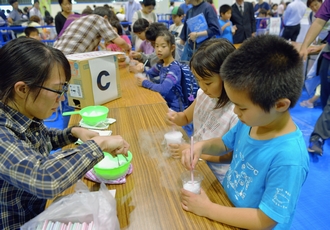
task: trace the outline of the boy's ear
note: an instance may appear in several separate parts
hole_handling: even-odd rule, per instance
[[[290,100],[286,98],[281,98],[283,99],[279,99],[275,104],[275,108],[277,112],[284,112],[288,110],[291,104],[291,101]]]

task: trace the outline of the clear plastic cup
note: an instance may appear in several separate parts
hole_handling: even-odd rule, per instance
[[[138,77],[144,77],[145,79],[146,75],[145,73],[135,73],[135,75],[133,76]]]
[[[171,144],[181,144],[183,135],[180,131],[173,131],[166,133],[164,136],[164,137],[166,141],[166,145]]]
[[[198,171],[197,170],[193,170],[193,181],[192,178],[191,173],[190,171],[186,171],[181,174],[181,178],[183,186],[184,189],[188,191],[192,192],[196,194],[200,194],[202,179],[203,181],[203,175]]]

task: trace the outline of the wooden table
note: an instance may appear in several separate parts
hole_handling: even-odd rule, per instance
[[[133,155],[132,166],[133,164],[133,173],[127,177],[126,183],[121,185],[106,185],[110,189],[116,189],[117,212],[121,229],[146,230],[167,229],[165,230],[180,229],[198,230],[213,229],[237,229],[185,211],[181,208],[180,191],[182,185],[180,177],[181,173],[185,171],[179,159],[174,159],[164,154],[163,135],[171,129],[164,123],[164,116],[168,109],[162,99],[155,103],[151,103],[157,96],[153,95],[150,101],[146,101],[142,105],[139,100],[137,105],[114,107],[112,103],[121,104],[115,101],[106,104],[110,109],[108,117],[116,118],[118,120],[108,128],[112,130],[113,135],[120,134],[130,143],[130,150]],[[204,179],[202,183],[202,187],[213,202],[228,206],[232,206],[221,185],[204,161],[200,161],[196,169],[202,172]],[[99,184],[83,178],[83,180],[92,191],[99,190]],[[70,125],[78,123],[81,118],[77,115],[71,116]],[[123,78],[127,83],[134,80],[133,75],[128,75]],[[73,186],[62,194],[69,194],[73,192]],[[123,92],[122,104],[126,104],[125,92]]]
[[[160,94],[152,91],[148,89],[141,87],[136,86],[136,80],[133,73],[130,73],[126,67],[119,69],[120,79],[120,85],[122,94],[121,98],[115,100],[105,104],[109,108],[115,108],[135,106],[143,105],[148,104],[154,104],[161,103],[166,104],[166,102]]]

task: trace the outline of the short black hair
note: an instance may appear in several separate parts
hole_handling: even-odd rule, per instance
[[[291,101],[290,108],[294,107],[301,94],[304,81],[303,72],[302,60],[297,50],[283,38],[273,35],[261,35],[247,39],[236,51],[229,55],[221,67],[220,72],[223,81],[230,87],[236,90],[246,92],[249,96],[250,100],[256,105],[260,106],[265,112],[269,112],[275,105],[279,99],[286,98]]]
[[[224,14],[230,10],[232,10],[231,6],[230,6],[226,4],[222,5],[221,5],[219,9],[219,13],[221,17],[221,13]]]
[[[263,8],[262,7],[259,11],[259,16],[261,14],[266,16],[267,14],[267,10]]]
[[[9,4],[11,5],[18,1],[19,0],[9,0]]]
[[[133,25],[133,32],[136,33],[140,33],[146,31],[149,26],[149,21],[143,18],[140,18],[136,20]]]
[[[46,16],[45,19],[45,23],[48,25],[52,24],[54,22],[54,18],[51,16]]]
[[[31,33],[35,32],[39,34],[39,33],[38,29],[34,27],[29,26],[25,28],[24,31],[25,35],[28,37],[29,37]]]
[[[308,8],[309,6],[310,8],[311,3],[313,3],[315,1],[320,2],[322,5],[322,0],[307,0],[307,4],[306,2]]]
[[[154,22],[153,24],[152,22],[146,32],[146,39],[149,41],[155,41],[159,32],[163,30],[168,30],[168,28],[162,23]]]
[[[152,6],[150,5],[155,6],[156,6],[156,1],[154,0],[143,0],[142,3],[144,6]]]

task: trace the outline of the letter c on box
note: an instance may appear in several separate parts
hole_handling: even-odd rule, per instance
[[[104,85],[102,85],[101,80],[102,77],[105,76],[110,76],[110,74],[106,71],[101,71],[98,76],[97,79],[97,85],[99,89],[103,91],[108,89],[109,88],[111,83],[109,82],[111,81],[108,82]]]

